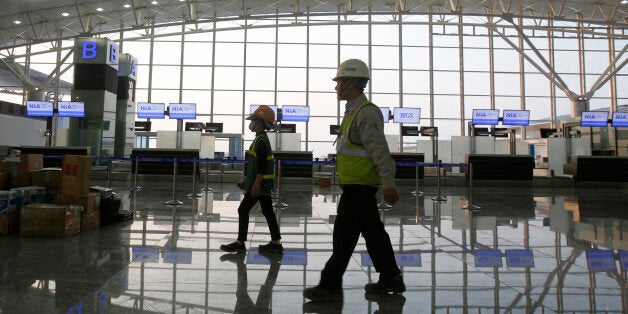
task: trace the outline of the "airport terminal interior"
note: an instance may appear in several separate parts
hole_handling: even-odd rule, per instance
[[[2,0],[0,16],[0,313],[597,313],[628,313],[628,16],[628,0],[428,0],[281,0],[220,1],[214,0]],[[400,198],[393,206],[385,202],[381,188],[377,195],[379,215],[391,241],[407,290],[402,293],[371,293],[364,286],[380,279],[361,237],[343,277],[343,298],[321,303],[304,298],[304,289],[316,286],[333,249],[332,235],[343,190],[338,176],[336,143],[346,109],[332,82],[342,61],[357,58],[367,65],[369,80],[363,94],[381,110],[388,150],[396,165],[395,182]],[[272,200],[282,237],[283,253],[270,253],[257,249],[271,240],[269,227],[258,203],[250,213],[246,250],[230,253],[220,248],[238,237],[238,208],[245,195],[240,188],[255,137],[246,118],[263,104],[273,110],[276,124],[267,132],[274,157]]]

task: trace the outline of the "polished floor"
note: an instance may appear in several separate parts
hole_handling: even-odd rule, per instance
[[[279,201],[288,206],[276,209],[286,250],[282,257],[258,255],[257,246],[270,240],[267,226],[259,208],[252,211],[246,254],[224,254],[218,246],[235,240],[237,232],[237,208],[242,196],[235,184],[211,184],[212,192],[200,192],[199,198],[190,198],[191,189],[181,187],[174,198],[168,182],[152,182],[138,192],[132,194],[125,182],[112,186],[123,201],[124,210],[134,209],[134,219],[63,238],[46,238],[15,235],[0,237],[0,313],[253,313],[264,312],[287,313],[315,312],[322,313],[628,313],[628,191],[619,189],[550,189],[511,187],[503,188],[475,188],[471,200],[474,210],[462,209],[469,201],[465,187],[445,187],[438,202],[436,187],[426,186],[421,197],[412,196],[414,186],[400,186],[401,201],[391,208],[382,209],[381,214],[391,238],[408,290],[401,295],[378,296],[365,294],[363,284],[378,279],[361,238],[344,277],[344,301],[330,304],[309,303],[302,295],[303,288],[317,284],[322,267],[331,253],[331,236],[340,189],[305,185],[284,185]],[[175,199],[183,205],[170,206],[163,203]]]

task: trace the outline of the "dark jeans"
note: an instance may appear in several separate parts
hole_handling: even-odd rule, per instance
[[[333,238],[333,253],[323,269],[319,285],[327,288],[338,289],[342,287],[342,277],[351,258],[360,235],[364,237],[367,249],[376,270],[380,275],[380,280],[389,279],[401,273],[396,262],[390,238],[379,216],[377,205],[376,194],[379,188],[363,185],[344,185],[338,208],[338,214],[334,223]]]
[[[250,211],[257,202],[259,200],[262,210],[262,212],[265,217],[268,224],[272,240],[277,240],[281,239],[280,232],[276,217],[273,209],[271,195],[261,195],[257,198],[253,198],[248,191],[244,196],[238,209],[239,220],[238,241],[246,241],[248,232],[249,216]]]

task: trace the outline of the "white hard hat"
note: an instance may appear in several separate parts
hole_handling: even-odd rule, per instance
[[[370,73],[367,65],[362,61],[358,59],[348,59],[340,64],[340,66],[338,67],[336,76],[333,79],[334,82],[342,78],[359,78],[370,79]]]

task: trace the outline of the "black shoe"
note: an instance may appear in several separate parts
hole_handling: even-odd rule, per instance
[[[220,258],[221,262],[228,261],[235,263],[243,263],[246,256],[245,251],[237,251],[239,252],[223,254]]]
[[[271,241],[271,242],[268,243],[263,245],[260,245],[258,249],[260,251],[258,252],[277,253],[283,253],[283,247],[281,243],[276,243]]]
[[[237,242],[237,241],[232,243],[220,246],[220,249],[227,252],[236,252],[245,251],[246,249],[245,244],[242,242]]]
[[[386,294],[391,292],[394,293],[401,293],[405,291],[406,287],[403,281],[402,274],[399,274],[394,277],[390,279],[386,280],[380,280],[376,283],[369,283],[365,285],[366,292],[373,293]]]
[[[343,306],[343,299],[330,302],[320,302],[310,301],[303,304],[303,313],[327,313],[334,314],[336,313],[341,314]]]
[[[275,253],[267,251],[263,251],[260,250],[259,249],[257,253],[261,256],[266,257],[264,258],[268,259],[271,264],[281,262],[281,261],[283,257],[283,253]]]
[[[402,313],[403,311],[403,306],[405,305],[406,299],[403,295],[399,294],[385,294],[373,293],[365,292],[365,299],[372,302],[376,302],[379,306],[379,310],[374,313],[385,313],[389,314]]]
[[[330,289],[319,286],[307,288],[303,290],[303,296],[315,302],[333,302],[338,301],[343,299],[343,293],[342,289]]]

